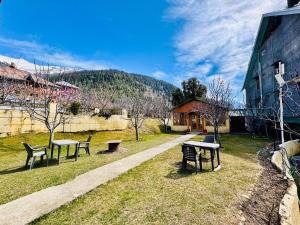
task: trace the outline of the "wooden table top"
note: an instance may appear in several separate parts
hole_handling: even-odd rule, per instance
[[[56,141],[52,141],[52,144],[60,146],[67,145],[77,144],[80,142],[73,140],[54,140]]]
[[[220,144],[214,143],[200,142],[192,141],[188,141],[183,143],[184,145],[188,145],[192,146],[197,147],[207,148],[216,149],[220,148]]]

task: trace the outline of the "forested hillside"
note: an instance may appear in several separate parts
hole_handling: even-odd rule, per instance
[[[116,70],[100,70],[96,71],[83,71],[75,72],[64,74],[63,80],[80,87],[84,86],[93,88],[102,85],[104,85],[108,87],[112,87],[116,89],[118,94],[128,94],[137,89],[144,89],[149,88],[156,92],[160,92],[164,93],[169,96],[171,96],[176,87],[173,85],[164,81],[158,80],[148,76],[136,74],[127,73],[122,71]],[[52,80],[62,79],[58,77],[53,75]]]

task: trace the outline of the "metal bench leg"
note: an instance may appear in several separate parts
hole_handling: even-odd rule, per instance
[[[28,154],[27,157],[25,166],[27,169],[28,165],[30,159],[30,156]]]
[[[202,156],[200,152],[199,158],[200,172],[202,172]]]
[[[48,164],[49,160],[47,153],[46,156],[46,164],[48,168]]]
[[[32,169],[34,165],[36,160],[36,156],[35,155],[32,159],[32,160],[30,167],[30,171]]]
[[[217,156],[218,166],[220,166],[220,162],[219,151],[219,147],[217,150]]]
[[[182,169],[186,169],[187,165],[187,160],[183,158],[182,161]]]
[[[214,154],[213,150],[210,151],[211,155],[211,161],[212,167],[212,171],[214,171]]]
[[[90,154],[90,149],[89,144],[86,148],[86,151],[89,156]]]
[[[79,148],[79,144],[76,144],[75,156],[75,160],[76,162],[78,158]]]

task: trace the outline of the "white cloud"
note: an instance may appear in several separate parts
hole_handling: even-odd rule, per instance
[[[207,74],[211,75],[218,74],[228,81],[235,85],[234,90],[240,90],[250,57],[262,14],[268,12],[284,8],[287,1],[277,0],[253,0],[249,1],[231,0],[168,0],[171,6],[167,12],[167,17],[173,19],[179,19],[184,21],[183,27],[178,33],[175,38],[176,56],[179,67],[189,75],[196,74],[202,79],[207,79]]]
[[[33,41],[23,41],[1,37],[0,38],[0,48],[1,52],[8,52],[9,55],[18,58],[23,58],[23,57],[32,61],[36,60],[38,64],[47,64],[59,66],[76,68],[87,69],[106,69],[107,67],[105,63],[101,61],[95,60],[90,60],[84,59],[80,57],[67,52],[62,51],[62,50],[45,45],[40,44]]]
[[[157,79],[161,79],[166,77],[168,75],[165,73],[166,72],[160,71],[159,70],[155,72],[151,75]]]

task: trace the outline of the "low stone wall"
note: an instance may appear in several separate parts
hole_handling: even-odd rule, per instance
[[[66,122],[62,124],[57,128],[56,132],[75,132],[92,131],[119,130],[123,130],[128,128],[128,120],[126,120],[127,116],[126,111],[121,115],[113,115],[108,119],[103,118],[103,117],[84,115],[71,116],[67,117]],[[37,132],[35,133],[44,132],[48,132],[44,124],[38,121],[31,119],[26,111],[21,108],[17,108],[5,107],[2,106],[0,109],[0,137],[10,136],[24,133]]]
[[[286,175],[288,179],[288,187],[287,192],[283,198],[280,205],[279,212],[281,220],[281,224],[284,225],[295,225],[299,224],[300,219],[299,202],[298,203],[297,187],[293,178],[289,172],[290,171],[286,171]],[[300,144],[299,140],[293,140],[295,141],[290,141],[283,144],[284,145],[279,147],[284,147],[287,153],[288,158],[289,158],[295,155],[300,154]],[[273,165],[280,171],[282,171],[282,162],[283,158],[282,155],[283,155],[281,151],[276,151],[273,155],[271,160]]]
[[[187,131],[187,125],[174,125],[172,121],[173,121],[171,118],[170,124],[171,128],[173,131],[182,132]],[[229,133],[230,131],[230,123],[229,119],[227,119],[225,125],[221,126],[219,126],[219,133],[224,134]],[[214,127],[212,126],[206,126],[206,129],[208,133],[214,133]]]
[[[299,206],[298,202],[297,189],[295,182],[291,180],[289,180],[288,184],[288,188],[286,193],[283,198],[280,204],[279,213],[280,217],[280,221],[282,225],[298,225],[300,220]]]

